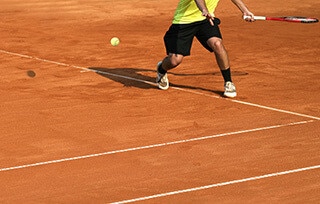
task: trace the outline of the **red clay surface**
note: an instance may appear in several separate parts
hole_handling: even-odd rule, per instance
[[[191,56],[185,59],[182,65],[169,73],[171,88],[166,91],[158,90],[153,83],[155,79],[155,66],[165,55],[162,38],[170,23],[177,1],[167,0],[103,0],[86,1],[82,0],[1,0],[0,5],[0,39],[1,74],[0,91],[1,118],[0,131],[1,142],[0,155],[0,203],[108,203],[189,189],[308,167],[316,168],[294,173],[221,186],[149,199],[143,202],[150,203],[233,203],[237,202],[266,203],[274,202],[287,203],[318,203],[320,184],[320,125],[320,70],[320,24],[302,24],[278,22],[264,22],[246,23],[241,18],[241,14],[230,1],[221,1],[216,14],[222,21],[221,27],[225,45],[228,49],[238,93],[236,100],[230,100],[220,97],[223,90],[223,82],[213,56],[207,52],[195,41]],[[247,5],[256,15],[285,16],[291,15],[320,17],[320,4],[310,0],[303,1],[293,0],[259,2],[246,0]],[[112,47],[108,41],[116,35],[122,41],[118,47]],[[27,75],[27,70],[33,70],[37,75],[32,78]],[[192,138],[203,138],[196,141]]]

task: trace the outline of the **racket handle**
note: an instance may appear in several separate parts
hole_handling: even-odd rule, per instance
[[[266,17],[264,16],[254,16],[254,20],[266,20]],[[243,19],[252,18],[249,16],[243,16]]]

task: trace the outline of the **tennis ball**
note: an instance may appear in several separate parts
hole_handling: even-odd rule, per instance
[[[113,37],[110,41],[111,45],[114,46],[118,46],[120,42],[119,38],[115,37]]]

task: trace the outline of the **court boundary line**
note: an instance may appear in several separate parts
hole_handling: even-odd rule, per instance
[[[104,156],[107,155],[122,153],[131,152],[141,150],[156,148],[186,143],[190,142],[199,141],[229,136],[255,132],[274,129],[285,127],[301,125],[311,123],[315,121],[313,120],[309,120],[307,121],[303,121],[295,122],[284,124],[269,126],[262,127],[258,128],[244,130],[232,132],[216,134],[215,135],[198,137],[189,139],[178,140],[169,142],[160,143],[136,147],[124,149],[110,151],[99,153],[85,155],[61,159],[45,161],[46,162],[40,162],[28,164],[23,165],[0,168],[0,172],[4,172],[9,171],[21,169],[33,167],[59,163],[84,159]]]
[[[230,185],[253,181],[279,176],[307,171],[318,169],[320,168],[320,165],[314,165],[316,166],[312,166],[301,168],[284,171],[271,173],[258,176],[244,178],[242,179],[234,180],[218,183],[202,186],[191,188],[180,190],[168,192],[164,193],[156,194],[149,196],[142,197],[126,200],[113,202],[110,204],[122,204],[135,202],[148,200],[157,198],[164,197],[181,194],[186,193],[203,190]]]
[[[126,79],[131,80],[156,86],[156,83],[148,81],[122,75],[110,73],[109,72],[92,69],[90,69],[85,67],[77,66],[65,63],[58,62],[28,55],[12,52],[0,49],[0,52],[3,53],[10,55],[16,56],[29,59],[33,59],[39,61],[45,62],[62,66],[74,68],[83,70],[80,72],[91,72],[108,75],[112,76]],[[254,103],[242,101],[236,99],[232,99],[208,94],[190,90],[185,89],[177,87],[171,86],[172,89],[178,90],[195,94],[200,95],[207,96],[212,98],[223,99],[240,104],[259,108],[287,114],[303,117],[316,120],[320,120],[320,117],[304,114],[299,113],[271,107]]]

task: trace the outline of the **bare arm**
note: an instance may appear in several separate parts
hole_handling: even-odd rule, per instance
[[[240,10],[243,14],[243,16],[249,16],[252,18],[247,18],[244,20],[250,21],[252,21],[250,22],[254,21],[254,14],[251,12],[249,10],[243,2],[242,0],[231,0]]]
[[[214,17],[214,16],[211,15],[213,14],[210,14],[206,5],[205,0],[193,0],[196,2],[197,6],[202,13],[202,15],[206,17],[209,21],[211,25],[214,25],[213,21]]]
[[[196,3],[198,7],[201,12],[208,12],[208,11],[205,0],[194,0]]]
[[[242,0],[231,0],[240,10],[243,14],[243,16],[249,16],[252,18],[246,18],[245,20],[250,22],[254,21],[254,14],[251,12],[249,10],[243,2]],[[197,6],[202,13],[202,15],[206,17],[209,21],[211,25],[214,25],[213,20],[214,20],[214,16],[211,15],[213,14],[210,14],[207,8],[205,0],[193,0],[196,2]]]

